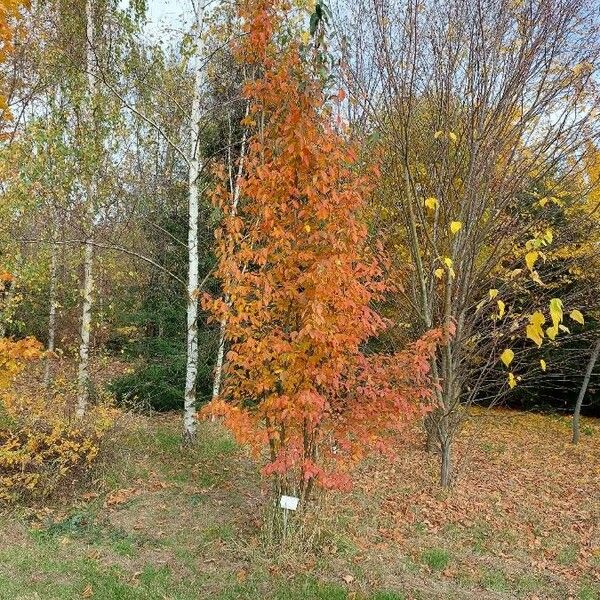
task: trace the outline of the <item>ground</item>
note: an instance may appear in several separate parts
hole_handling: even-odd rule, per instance
[[[310,554],[290,543],[282,549],[266,542],[260,528],[266,491],[254,464],[217,423],[201,423],[197,447],[181,448],[178,415],[125,416],[110,445],[111,450],[84,489],[76,491],[68,502],[4,511],[0,517],[0,599],[193,600],[344,600],[541,598],[600,600],[600,421],[585,420],[582,443],[576,448],[569,443],[569,418],[496,410],[476,412],[462,435],[457,454],[459,477],[451,493],[441,493],[435,483],[437,458],[424,452],[419,431],[406,432],[395,460],[372,459],[360,469],[353,493],[331,496],[321,508],[316,551]]]

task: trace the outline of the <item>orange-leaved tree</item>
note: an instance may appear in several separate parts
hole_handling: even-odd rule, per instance
[[[15,47],[15,38],[17,38],[20,32],[20,22],[22,14],[22,9],[30,7],[30,0],[0,0],[0,64],[7,62]],[[12,118],[8,104],[7,97],[8,92],[4,74],[0,72],[0,125],[3,125]]]
[[[422,413],[430,393],[429,358],[443,335],[440,331],[430,333],[402,353],[380,355],[363,353],[364,342],[386,329],[386,322],[372,307],[387,292],[383,263],[367,247],[367,228],[360,218],[370,186],[370,176],[360,174],[357,150],[333,118],[324,81],[321,39],[307,43],[307,36],[282,35],[288,7],[280,0],[249,0],[238,5],[245,31],[234,53],[255,76],[245,84],[244,93],[250,108],[244,124],[252,132],[239,180],[240,201],[236,215],[225,209],[230,198],[225,183],[215,191],[215,201],[226,215],[217,234],[218,273],[224,300],[205,298],[204,305],[220,322],[226,322],[228,348],[222,394],[204,409],[204,414],[220,414],[239,440],[252,446],[259,456],[266,447],[270,456],[262,474],[273,476],[275,493],[298,494],[303,505],[315,487],[345,489],[350,483],[348,467],[369,448],[390,448],[388,434],[399,429],[409,418]]]
[[[24,360],[34,357],[40,352],[36,342],[30,338],[16,342],[6,339],[0,333],[0,390],[4,388],[21,369]],[[18,29],[18,22],[21,16],[21,8],[30,6],[29,0],[0,0],[0,64],[7,60],[14,46],[14,38]],[[10,293],[16,284],[14,275],[0,266],[0,317],[3,313],[4,305],[10,297]],[[0,78],[0,129],[4,121],[10,117],[7,107],[2,78]]]

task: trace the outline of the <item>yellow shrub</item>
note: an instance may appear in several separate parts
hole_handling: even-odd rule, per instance
[[[0,338],[0,392],[9,385],[14,378],[22,371],[27,361],[37,358],[41,355],[41,344],[33,338],[27,338],[15,341],[8,338]]]
[[[103,438],[114,425],[118,412],[107,398],[95,406],[91,406],[84,420],[75,420],[70,416],[69,403],[64,397],[56,397],[49,401],[42,397],[4,397],[3,405],[8,424],[4,429],[0,429],[0,502],[10,502],[22,499],[46,496],[56,491],[63,484],[69,482],[73,483],[87,473],[100,452]]]
[[[74,419],[72,405],[67,394],[50,396],[42,391],[37,395],[8,392],[9,385],[23,369],[27,361],[39,357],[41,353],[41,345],[31,338],[15,341],[0,337],[0,435],[0,502],[9,502],[21,499],[48,495],[68,480],[73,481],[86,473],[98,455],[103,437],[113,426],[118,413],[109,398],[104,398],[97,404],[90,407],[85,419]]]

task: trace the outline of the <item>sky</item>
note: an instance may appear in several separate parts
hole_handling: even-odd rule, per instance
[[[168,33],[170,29],[180,31],[189,27],[192,21],[192,4],[191,0],[147,0],[148,9],[146,31],[153,37],[162,37],[164,42],[169,43]],[[129,0],[120,0],[120,6],[125,9],[129,4]]]
[[[192,11],[192,6],[190,0],[148,0],[148,26],[153,31],[160,30],[164,27],[169,28],[180,28],[183,21],[189,24]]]

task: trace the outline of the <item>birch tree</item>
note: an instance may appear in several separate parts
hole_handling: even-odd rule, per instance
[[[93,235],[95,214],[94,205],[97,199],[97,177],[92,167],[87,183],[85,195],[87,218],[87,227],[84,254],[84,269],[82,289],[82,303],[78,373],[77,384],[78,389],[77,400],[76,416],[80,418],[84,417],[89,399],[90,387],[90,375],[89,371],[90,353],[90,342],[92,323],[92,314],[94,283],[93,277],[94,255],[94,242]],[[92,0],[86,0],[85,8],[86,22],[86,62],[87,90],[85,119],[91,134],[95,136],[93,104],[97,94],[97,83],[95,63],[95,33],[93,4]]]
[[[198,331],[199,283],[198,228],[201,166],[200,157],[200,132],[201,106],[204,84],[202,57],[203,44],[202,35],[204,8],[198,1],[195,10],[195,38],[196,62],[194,70],[194,91],[191,116],[190,146],[188,180],[189,213],[188,234],[188,271],[187,294],[187,354],[183,428],[184,439],[188,444],[195,439],[197,430],[196,415],[196,384],[198,369]]]

